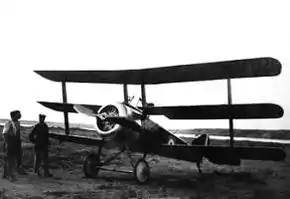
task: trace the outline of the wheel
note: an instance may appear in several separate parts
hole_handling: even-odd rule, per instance
[[[170,145],[175,145],[176,143],[176,138],[172,136],[169,136],[167,144]]]
[[[134,167],[134,176],[136,180],[139,184],[144,184],[149,180],[150,176],[150,169],[147,162],[142,158],[140,159],[136,162],[136,163]]]
[[[88,155],[85,159],[83,167],[83,170],[85,177],[92,178],[96,177],[99,171],[99,169],[95,167],[97,166],[101,166],[100,159],[100,155],[98,154],[92,154]]]

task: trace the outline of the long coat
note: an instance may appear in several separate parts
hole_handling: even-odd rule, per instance
[[[35,144],[35,151],[41,151],[46,150],[48,149],[49,141],[49,129],[46,123],[37,123],[33,129],[29,136],[29,140],[33,143]]]

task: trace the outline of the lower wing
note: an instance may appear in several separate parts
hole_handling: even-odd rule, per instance
[[[155,154],[170,158],[171,158],[193,162],[197,162],[201,160],[202,157],[206,157],[210,161],[213,163],[218,164],[235,165],[239,165],[241,159],[256,160],[284,161],[286,155],[283,149],[274,147],[240,147],[218,146],[202,146],[194,145],[190,146],[186,145],[162,145],[154,151]]]
[[[69,135],[54,133],[49,133],[49,137],[56,139],[62,142],[72,142],[78,144],[90,145],[99,146],[104,144],[104,140],[103,140],[99,138],[94,138],[85,136],[75,135]]]

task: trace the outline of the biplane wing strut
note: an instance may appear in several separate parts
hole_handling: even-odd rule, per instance
[[[69,133],[69,123],[68,112],[66,111],[62,112],[64,113],[64,117],[65,131],[66,135],[70,134]],[[66,104],[67,104],[67,96],[66,85],[65,81],[62,81],[62,89],[63,103]]]
[[[127,103],[129,102],[128,95],[128,88],[127,84],[123,84],[123,90],[124,98],[124,102]]]
[[[231,116],[229,119],[229,125],[230,141],[230,146],[233,147],[234,145],[234,132],[233,119]],[[231,81],[228,77],[227,82],[227,87],[228,101],[228,105],[232,105],[232,94],[231,85]]]

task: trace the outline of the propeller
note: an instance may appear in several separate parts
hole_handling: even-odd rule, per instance
[[[99,113],[100,114],[93,112],[95,111],[91,109],[78,104],[77,104],[73,106],[75,110],[79,113],[83,114],[90,117],[97,117],[102,121],[106,121],[122,125],[122,126],[126,126],[132,129],[133,130],[139,131],[141,130],[140,125],[139,126],[136,122],[126,118],[127,117],[122,117],[116,115],[119,115],[114,112],[115,111],[110,111]]]
[[[73,107],[77,112],[85,115],[91,117],[97,117],[102,120],[104,120],[107,118],[108,114],[105,112],[104,112],[100,114],[95,113],[94,110],[91,109],[78,104],[74,105]]]

